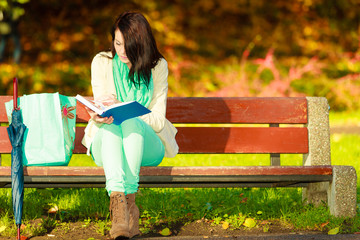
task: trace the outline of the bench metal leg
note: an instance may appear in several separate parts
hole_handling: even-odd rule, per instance
[[[357,182],[357,178],[356,171],[353,166],[334,166],[333,171],[333,178],[332,182],[329,187],[328,192],[328,205],[330,209],[331,214],[337,217],[355,217],[356,215]]]

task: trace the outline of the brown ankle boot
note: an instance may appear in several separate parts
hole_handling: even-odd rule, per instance
[[[111,192],[110,199],[110,217],[112,222],[112,226],[110,232],[110,236],[115,239],[118,237],[129,237],[129,212],[126,199],[125,194],[121,192]]]
[[[129,214],[129,237],[131,238],[137,235],[140,235],[141,233],[139,230],[139,210],[135,202],[135,193],[133,194],[129,194],[126,196],[128,204]]]

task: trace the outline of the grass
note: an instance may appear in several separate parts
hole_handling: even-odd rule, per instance
[[[340,126],[347,126],[351,125],[356,126],[360,126],[360,111],[355,111],[349,112],[343,111],[345,112],[336,112],[330,111],[329,116],[330,121],[330,125],[335,127]]]
[[[163,188],[161,189],[141,189],[137,198],[137,202],[140,207],[141,217],[141,231],[145,233],[151,232],[160,227],[172,227],[180,222],[184,224],[201,219],[206,219],[215,225],[227,223],[231,229],[244,228],[245,219],[253,219],[257,227],[264,220],[275,220],[280,222],[288,228],[302,230],[314,230],[327,231],[339,227],[341,233],[351,233],[360,231],[360,211],[358,206],[358,215],[352,219],[336,218],[330,215],[328,208],[324,205],[317,207],[310,205],[304,205],[301,200],[301,188],[268,189],[250,188],[226,189],[222,188],[216,189],[171,189]],[[109,199],[104,189],[25,189],[24,210],[23,220],[25,224],[31,226],[26,228],[26,234],[34,236],[43,234],[54,228],[69,229],[68,223],[74,221],[82,221],[84,226],[94,221],[98,233],[103,234],[109,229],[109,214],[108,209]],[[180,155],[172,159],[164,159],[161,165],[166,166],[196,166],[211,165],[216,166],[239,165],[270,165],[269,155],[255,155],[247,154],[243,155],[231,154],[223,155],[219,154],[213,155],[190,154],[188,155]],[[333,165],[352,165],[360,176],[360,144],[360,136],[353,134],[333,134],[331,138],[332,160]],[[12,214],[10,189],[0,189],[0,234],[4,236],[15,236],[15,230]],[[358,112],[350,116],[350,120],[341,120],[345,115],[330,114],[330,124],[358,123]],[[82,155],[78,156],[74,155],[69,165],[95,166],[90,157]],[[282,155],[282,165],[302,165],[302,155]],[[3,156],[3,165],[10,165],[10,156]],[[271,231],[272,225],[263,225],[263,231]],[[360,203],[360,187],[356,198]],[[360,181],[358,177],[358,186],[360,186]]]

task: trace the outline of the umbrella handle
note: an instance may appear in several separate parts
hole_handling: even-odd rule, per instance
[[[17,106],[18,90],[18,81],[16,77],[14,77],[13,82],[13,100],[14,110],[19,110],[18,106]]]

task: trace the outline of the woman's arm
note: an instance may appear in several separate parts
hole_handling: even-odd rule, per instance
[[[167,80],[168,76],[168,67],[167,63],[165,59],[160,59],[158,63],[153,72],[153,77],[154,87],[153,96],[149,108],[152,112],[148,114],[139,117],[143,120],[153,128],[155,132],[160,132],[163,128],[165,124],[166,108],[167,100],[168,84]]]
[[[106,105],[111,105],[112,103],[116,103],[116,98],[113,96],[106,93],[110,90],[106,89],[107,63],[108,59],[100,53],[95,56],[91,64],[91,82],[94,99],[100,102],[106,102],[105,106]],[[86,108],[86,109],[90,116],[95,122],[100,123],[104,123],[111,124],[113,121],[113,117],[107,117],[103,118],[90,109]]]
[[[98,101],[98,99],[106,95],[108,95],[108,89],[106,89],[107,85],[107,74],[108,68],[107,70],[108,61],[111,61],[111,59],[107,59],[107,57],[103,55],[105,53],[99,53],[94,57],[92,62],[91,65],[91,82],[94,99]]]

